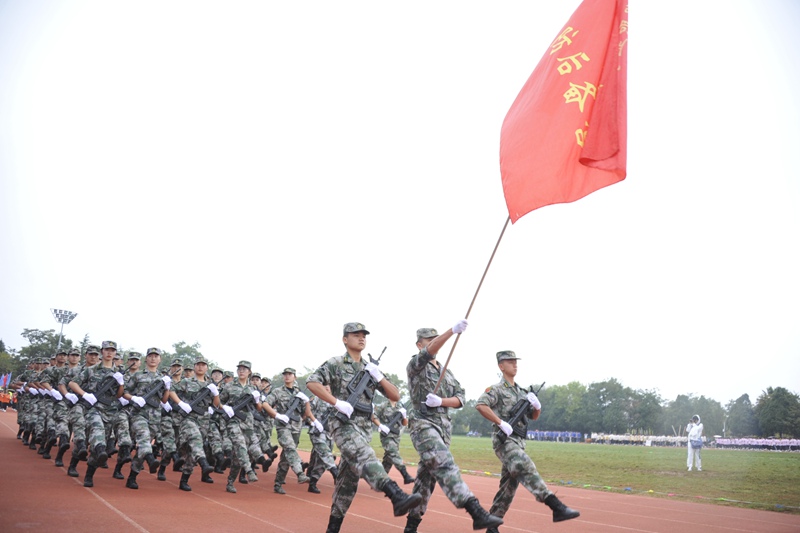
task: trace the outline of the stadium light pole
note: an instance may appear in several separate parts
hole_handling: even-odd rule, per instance
[[[61,329],[58,340],[57,349],[61,349],[60,348],[63,332],[63,328],[64,324],[69,324],[77,315],[77,313],[70,311],[58,309],[50,309],[54,317],[61,325]]]

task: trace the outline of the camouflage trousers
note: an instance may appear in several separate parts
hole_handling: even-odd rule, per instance
[[[69,435],[68,412],[68,408],[66,404],[70,401],[65,399],[54,403],[53,412],[53,417],[55,433],[57,435]]]
[[[422,504],[408,512],[410,517],[420,518],[425,512],[432,493],[438,483],[450,501],[458,508],[463,508],[469,499],[475,497],[464,481],[449,449],[450,441],[450,434],[437,425],[425,419],[411,419],[410,424],[411,429],[410,434],[412,442],[420,457],[413,492],[422,495]]]
[[[208,416],[200,416],[193,413],[182,418],[180,426],[178,447],[185,461],[182,472],[186,474],[191,474],[196,463],[199,458],[206,458],[204,450],[204,442],[207,437],[209,428],[209,420]]]
[[[384,450],[384,455],[382,461],[384,469],[388,472],[393,466],[400,471],[404,467],[404,463],[399,453],[400,435],[397,435],[390,432],[388,435],[381,434],[380,439],[381,444]]]
[[[135,441],[137,449],[136,460],[140,467],[145,456],[153,453],[152,444],[153,436],[158,435],[157,431],[160,426],[160,407],[155,409],[145,404],[145,407],[131,414],[130,421],[130,429],[132,437]]]
[[[227,429],[230,421],[224,419],[228,417],[221,416],[217,419],[211,421],[211,427],[216,426],[218,430],[220,439],[219,448],[223,451],[228,451],[232,449],[232,443]],[[211,440],[211,436],[208,438]],[[214,446],[212,443],[212,449]]]
[[[254,422],[253,433],[258,439],[262,454],[268,449],[272,447],[271,439],[272,426],[267,426],[267,424],[260,422]]]
[[[163,446],[163,452],[165,457],[177,451],[177,438],[179,434],[180,423],[179,414],[165,413],[161,415],[160,429],[160,441]]]
[[[223,449],[223,436],[226,432],[220,428],[218,420],[209,419],[207,445],[212,455],[216,455],[218,453],[222,453]]]
[[[248,452],[251,461],[255,461],[264,455],[266,448],[263,448],[259,434],[249,421],[240,425],[242,431],[248,444]]]
[[[54,429],[53,410],[55,403],[48,398],[50,397],[39,400],[42,402],[36,426],[36,434],[45,435],[49,430]]]
[[[251,469],[251,462],[260,457],[260,449],[256,450],[258,452],[253,459],[251,448],[253,448],[252,441],[247,437],[248,432],[246,424],[238,422],[229,421],[227,424],[227,435],[231,444],[231,450],[233,457],[233,465],[242,468],[248,473]]]
[[[83,441],[85,442],[87,438],[87,431],[85,414],[85,410],[82,404],[78,403],[69,408],[67,418],[71,433],[75,442]]]
[[[518,486],[521,484],[534,495],[537,501],[542,502],[552,493],[540,476],[532,460],[525,451],[525,444],[522,439],[514,438],[508,438],[501,444],[498,438],[493,436],[493,445],[495,453],[502,463],[501,477],[498,491],[494,498],[490,513],[501,518],[505,515],[512,502]]]
[[[341,453],[341,457],[339,465],[339,475],[336,479],[331,510],[331,517],[343,518],[352,503],[358,488],[359,478],[363,478],[373,490],[382,491],[385,483],[390,480],[382,465],[378,460],[371,446],[371,436],[369,430],[351,422],[340,425],[332,430],[332,437]]]
[[[282,449],[275,479],[275,484],[283,483],[290,468],[297,474],[302,473],[303,469],[301,460],[297,452],[297,444],[299,443],[300,433],[292,430],[290,426],[283,428],[278,428],[278,442]]]
[[[309,431],[309,435],[312,445],[312,452],[308,472],[309,477],[317,480],[321,478],[325,471],[335,467],[335,463],[331,449],[332,441],[325,432],[320,433]]]
[[[86,421],[87,445],[92,454],[96,446],[101,444],[106,445],[108,437],[110,437],[112,429],[112,417],[116,415],[115,411],[111,413],[106,412],[103,408],[96,407],[87,410],[85,416]]]
[[[116,440],[117,446],[126,446],[131,447],[133,446],[133,442],[130,431],[130,418],[131,414],[130,407],[117,409],[111,417],[112,430]]]

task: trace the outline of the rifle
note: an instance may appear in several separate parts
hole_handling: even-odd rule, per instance
[[[189,404],[191,411],[201,416],[207,414],[207,409],[200,407],[199,403],[207,398],[211,392],[207,386],[201,389],[197,395]],[[181,413],[185,416],[188,416],[189,413],[187,413],[180,408]]]
[[[375,382],[372,376],[363,368],[359,373],[348,385],[347,389],[349,393],[346,401],[353,407],[353,412],[352,416],[360,415],[365,416],[369,416],[373,411],[372,399],[375,393],[368,388]],[[368,357],[373,364],[378,365],[381,358],[387,347],[384,348],[379,356],[376,360],[368,353]],[[341,412],[337,412],[336,417],[343,422],[346,422],[349,418]],[[360,399],[365,393],[369,399],[369,404],[360,403]]]
[[[389,421],[386,425],[389,427],[391,433],[398,435],[400,434],[400,429],[402,421],[404,418],[401,412],[398,411]],[[403,406],[406,410],[411,405],[410,401]]]
[[[326,409],[324,415],[315,418],[322,424],[324,430],[327,431],[328,429],[328,419],[333,409]],[[309,434],[311,435],[322,434],[315,427],[313,424],[309,424]]]
[[[156,409],[160,407],[161,403],[159,399],[165,389],[165,385],[162,379],[158,379],[157,382],[152,385],[142,397],[145,400],[146,404]],[[171,378],[182,371],[180,369],[167,376]],[[134,403],[134,407],[137,411],[141,409],[138,405]]]
[[[512,415],[508,421],[509,425],[513,428],[513,434],[525,439],[527,436],[527,424],[526,417],[528,412],[531,408],[530,402],[528,402],[527,398],[519,399],[512,409]],[[544,381],[535,392],[532,385],[527,389],[523,389],[529,392],[533,392],[538,396],[539,391],[543,388],[545,383]],[[505,442],[506,434],[501,431],[497,434],[502,442]]]
[[[285,414],[291,421],[300,422],[302,418],[298,412],[305,402],[295,394],[292,401],[289,405]],[[279,421],[278,422],[284,425],[289,425]],[[298,390],[298,392],[303,392],[301,391]]]
[[[106,406],[111,405],[116,398],[116,396],[109,393],[115,387],[120,387],[113,375],[108,375],[94,391],[88,391],[93,393],[97,401],[95,404],[89,404],[88,400],[81,399],[90,409],[94,407],[99,403],[101,403]],[[123,376],[128,373],[134,364],[133,362],[123,373]]]
[[[239,401],[235,404],[230,406],[234,412],[234,416],[243,422],[247,420],[247,413],[251,410],[248,408],[252,405],[254,408],[254,399],[251,393],[245,393]]]

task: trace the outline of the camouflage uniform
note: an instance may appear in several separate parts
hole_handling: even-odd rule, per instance
[[[424,347],[419,353],[413,356],[407,366],[408,383],[411,397],[411,408],[409,412],[409,424],[411,440],[420,457],[414,491],[422,496],[424,502],[409,512],[409,518],[419,518],[425,513],[428,503],[437,481],[448,498],[457,508],[464,508],[469,500],[475,497],[464,481],[449,449],[451,440],[451,421],[448,407],[426,407],[426,396],[432,392],[440,376],[440,368],[432,364],[433,358]],[[448,368],[437,393],[441,397],[457,397],[462,405],[466,402],[463,388]]]
[[[371,433],[373,425],[369,415],[354,412],[348,420],[344,422],[334,415],[329,418],[328,423],[331,436],[341,453],[339,468],[339,475],[336,480],[331,511],[331,518],[343,519],[357,492],[359,478],[363,478],[373,490],[382,491],[389,478],[371,446]],[[347,354],[329,359],[307,378],[307,382],[314,382],[330,386],[332,395],[339,399],[346,401],[349,395],[347,388],[350,383],[361,371],[365,365],[364,361],[356,362]],[[371,405],[371,398],[365,393],[359,401]],[[376,389],[383,392],[381,388],[372,382],[369,389],[373,394]]]
[[[185,460],[183,467],[183,474],[192,474],[195,463],[201,459],[205,460],[204,442],[207,437],[210,418],[207,412],[213,401],[213,396],[209,394],[197,405],[204,414],[199,414],[193,411],[186,414],[179,408],[175,409],[182,418],[180,423],[179,438],[179,448]],[[177,394],[181,400],[190,404],[202,389],[207,387],[210,381],[198,381],[195,377],[183,379],[171,388]]]
[[[87,429],[87,438],[90,451],[93,453],[98,445],[105,445],[111,430],[111,422],[110,413],[116,414],[115,410],[119,402],[112,396],[111,407],[107,406],[98,398],[94,406],[85,408],[85,417]],[[113,368],[104,367],[102,362],[96,365],[84,368],[72,381],[78,384],[85,392],[94,393],[103,381],[113,375],[117,370]],[[110,389],[116,393],[117,387]]]
[[[266,400],[267,404],[281,414],[290,415],[299,415],[300,421],[290,420],[288,425],[278,421],[276,425],[278,442],[282,449],[274,484],[279,485],[284,483],[289,467],[300,479],[304,476],[302,462],[297,452],[297,448],[302,428],[302,419],[305,407],[305,402],[298,402],[301,404],[294,413],[288,413],[287,410],[300,390],[298,387],[292,388],[281,386],[271,391]]]
[[[154,397],[158,403],[158,407],[154,407],[149,403],[145,403],[144,407],[140,407],[132,402],[128,408],[130,412],[130,428],[137,447],[137,454],[131,467],[134,470],[141,470],[145,456],[153,453],[151,440],[159,434],[161,423],[161,415],[162,409],[160,405],[164,388],[161,393]],[[126,392],[133,396],[143,397],[152,388],[158,386],[157,382],[162,380],[162,374],[145,369],[133,375],[126,383]]]
[[[380,441],[384,451],[384,455],[382,463],[388,474],[393,465],[398,471],[403,472],[405,468],[404,462],[399,453],[400,433],[394,433],[390,431],[387,435],[380,432]],[[379,404],[375,409],[375,416],[380,423],[388,425],[389,421],[395,417],[399,412],[400,405],[392,406],[389,401]],[[402,419],[399,426],[402,427]]]
[[[235,416],[229,419],[225,414],[226,421],[227,435],[230,440],[234,468],[238,474],[241,467],[247,472],[252,471],[251,461],[258,459],[261,455],[260,444],[252,441],[252,426],[253,414],[247,411],[246,421],[241,420]],[[227,405],[231,406],[257,390],[249,384],[241,385],[237,380],[223,386],[220,392],[220,402]]]
[[[332,441],[327,431],[319,432],[315,427],[311,426],[308,431],[309,437],[313,447],[308,469],[308,474],[312,481],[319,480],[326,470],[331,470],[336,467],[332,452]],[[310,402],[312,412],[317,420],[326,428],[331,417],[335,416],[336,410],[333,406],[314,396]]]

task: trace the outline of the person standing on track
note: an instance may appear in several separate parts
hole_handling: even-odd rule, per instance
[[[520,483],[533,494],[537,501],[544,503],[552,510],[553,522],[557,522],[577,518],[581,513],[566,506],[550,491],[538,472],[530,456],[525,452],[526,438],[514,433],[514,429],[507,421],[512,417],[514,406],[521,400],[526,400],[529,404],[525,419],[519,422],[521,429],[527,430],[527,417],[536,421],[541,411],[541,405],[535,393],[519,387],[515,382],[518,359],[513,351],[501,351],[496,354],[496,359],[503,376],[500,382],[486,389],[477,402],[476,408],[482,416],[497,426],[492,438],[493,448],[502,465],[500,484],[490,511],[493,515],[504,517],[512,501]],[[497,528],[488,528],[487,533],[497,533]]]
[[[699,415],[695,414],[692,418],[686,429],[688,438],[687,443],[688,452],[687,463],[688,471],[691,472],[694,463],[697,471],[702,471],[701,455],[702,443],[703,424],[701,423]]]

